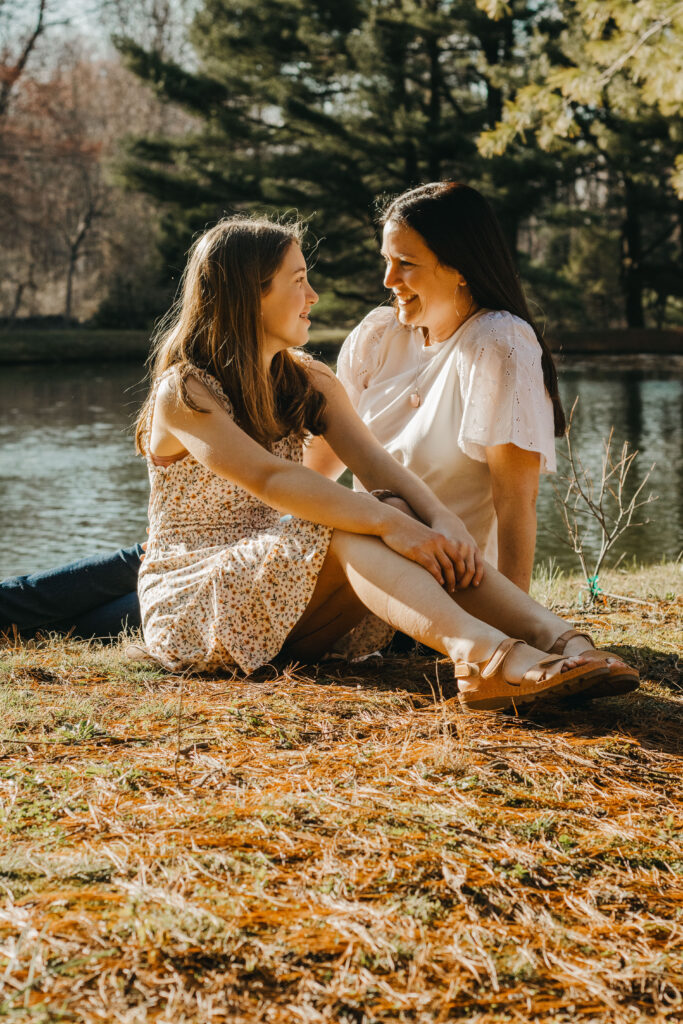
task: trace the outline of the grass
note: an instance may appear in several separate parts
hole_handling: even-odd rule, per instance
[[[223,675],[182,678],[124,658],[120,648],[58,640],[8,645],[0,654],[0,780],[1,806],[0,1015],[9,1021],[373,1023],[378,1022],[663,1022],[683,1015],[683,763],[680,566],[670,564],[611,576],[605,588],[645,604],[612,601],[595,611],[577,609],[578,581],[546,572],[534,584],[550,603],[593,631],[597,641],[629,654],[644,675],[642,690],[626,697],[547,709],[530,717],[461,714],[447,662],[415,656],[304,668],[273,666],[244,681]]]

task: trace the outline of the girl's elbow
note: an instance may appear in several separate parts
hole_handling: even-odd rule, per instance
[[[286,478],[291,467],[285,465],[269,468],[254,475],[254,482],[251,491],[266,504],[278,509],[286,493]]]

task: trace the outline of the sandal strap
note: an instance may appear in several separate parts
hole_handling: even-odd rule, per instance
[[[519,681],[526,680],[537,681],[542,679],[545,675],[545,671],[550,665],[562,662],[567,661],[567,657],[561,654],[550,654],[531,665],[525,672]]]
[[[591,637],[588,633],[574,629],[570,629],[559,636],[550,649],[549,653],[556,654],[562,654],[564,651],[568,642],[573,639],[579,637],[584,638],[595,650],[595,645]]]
[[[512,650],[518,645],[526,645],[522,639],[506,638],[499,644],[483,667],[478,663],[459,662],[454,665],[454,678],[459,679],[477,676],[486,679],[501,671],[504,663]],[[547,667],[555,663],[568,660],[560,653],[550,653],[530,666],[523,674],[519,680],[510,680],[511,683],[518,683],[525,679],[534,680],[542,678]],[[567,641],[574,636],[587,636],[575,630],[571,630],[558,639]]]
[[[501,669],[504,662],[514,647],[525,642],[519,639],[507,638],[500,643],[491,656],[485,666],[480,672],[481,678],[487,678],[493,675]]]
[[[525,642],[519,639],[505,638],[498,646],[487,660],[481,663],[461,661],[454,664],[454,678],[458,679],[467,678],[472,676],[486,678],[497,671],[514,646]]]

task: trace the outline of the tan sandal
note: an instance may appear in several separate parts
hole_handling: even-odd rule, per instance
[[[504,671],[505,661],[514,647],[525,641],[508,638],[501,642],[488,660],[480,664],[464,662],[455,663],[454,678],[464,681],[459,684],[459,700],[463,708],[471,710],[505,710],[513,707],[518,709],[546,699],[571,696],[584,691],[607,677],[609,668],[605,665],[586,664],[547,677],[545,673],[548,666],[569,659],[558,655],[549,655],[539,660],[518,678],[507,678]]]
[[[550,649],[550,654],[563,654],[567,644],[571,640],[578,637],[585,639],[590,645],[588,649],[573,656],[585,658],[588,662],[604,664],[608,670],[607,676],[582,692],[582,696],[589,699],[625,694],[639,688],[640,678],[637,670],[625,664],[619,656],[609,651],[596,648],[591,636],[587,633],[573,629],[569,629],[558,638]],[[614,659],[615,664],[609,664],[609,658]]]

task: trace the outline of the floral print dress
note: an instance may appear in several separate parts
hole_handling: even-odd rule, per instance
[[[153,402],[144,440],[151,488],[149,507],[149,542],[139,577],[139,594],[145,643],[152,654],[168,669],[213,670],[220,667],[239,667],[247,674],[275,657],[309,603],[329,545],[333,529],[291,516],[283,516],[241,487],[211,471],[189,454],[174,460],[154,458],[149,454]],[[303,442],[291,434],[273,444],[273,454],[293,462],[302,462]],[[232,406],[214,376],[197,369],[192,374],[204,383],[233,418]]]

